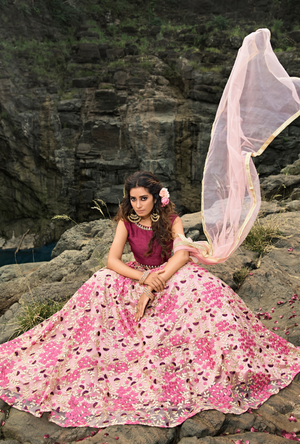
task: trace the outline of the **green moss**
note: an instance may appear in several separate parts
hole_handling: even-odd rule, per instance
[[[112,68],[125,67],[129,66],[129,63],[124,61],[125,60],[120,59],[120,60],[113,61],[108,64],[108,67],[114,69]]]
[[[106,84],[102,84],[101,87],[101,89],[107,89],[111,90],[115,89],[113,85]]]
[[[44,77],[57,80],[63,77],[65,69],[65,61],[66,57],[69,57],[70,47],[68,39],[55,43],[48,41],[39,41],[21,38],[19,38],[16,42],[12,43],[11,41],[5,40],[0,41],[3,50],[1,55],[4,60],[9,60],[22,58],[27,60],[21,66],[29,68],[32,73],[39,77]]]
[[[207,49],[205,50],[213,53],[221,54],[219,53],[223,52],[219,49],[214,47],[208,47],[204,49]]]
[[[222,69],[222,66],[218,65],[219,66],[208,67],[202,66],[201,65],[200,70],[202,73],[213,72],[220,73]]]

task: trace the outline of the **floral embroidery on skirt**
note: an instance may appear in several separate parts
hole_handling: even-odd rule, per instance
[[[0,346],[0,397],[9,404],[38,416],[51,411],[50,420],[62,426],[86,426],[103,427],[115,424],[141,424],[163,427],[173,427],[202,410],[212,409],[238,414],[258,406],[289,383],[300,370],[300,350],[265,328],[232,289],[198,265],[189,262],[171,277],[164,291],[156,294],[155,300],[147,308],[144,318],[137,324],[134,320],[135,306],[144,289],[137,282],[104,268],[95,273],[75,294],[58,313],[18,338]],[[138,264],[131,262],[129,266],[139,268]]]

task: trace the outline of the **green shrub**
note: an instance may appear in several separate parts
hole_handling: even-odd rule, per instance
[[[210,23],[208,24],[210,24],[215,28],[219,30],[224,30],[230,27],[230,21],[225,17],[221,15],[217,15],[219,16],[214,16]]]
[[[272,32],[276,33],[279,37],[282,33],[283,21],[281,19],[277,19],[277,21],[276,19],[271,27]]]
[[[141,54],[146,54],[148,52],[149,42],[147,38],[145,37],[144,37],[140,39],[140,43],[139,48]]]

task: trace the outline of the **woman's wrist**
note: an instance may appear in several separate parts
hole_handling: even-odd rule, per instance
[[[152,302],[154,298],[154,296],[151,289],[149,287],[151,286],[145,286],[144,290],[144,294],[146,294],[146,297],[147,295]]]
[[[144,270],[146,271],[142,272],[142,274],[139,280],[139,284],[142,285],[144,284],[146,280],[150,273],[150,270]]]

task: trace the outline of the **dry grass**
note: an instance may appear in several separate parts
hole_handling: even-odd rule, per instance
[[[273,247],[277,240],[283,237],[280,228],[280,223],[279,218],[272,217],[268,219],[262,223],[259,219],[255,222],[247,237],[243,243],[243,247],[249,250],[256,252],[259,256],[263,256],[269,252]]]
[[[246,267],[244,267],[234,273],[233,277],[238,287],[239,289],[240,287],[246,278],[249,274],[250,270],[250,268]]]
[[[49,300],[45,301],[37,300],[30,303],[25,303],[22,308],[24,312],[18,316],[15,321],[16,326],[12,339],[24,333],[49,318],[54,314],[62,309],[66,302],[67,301],[57,301]]]

